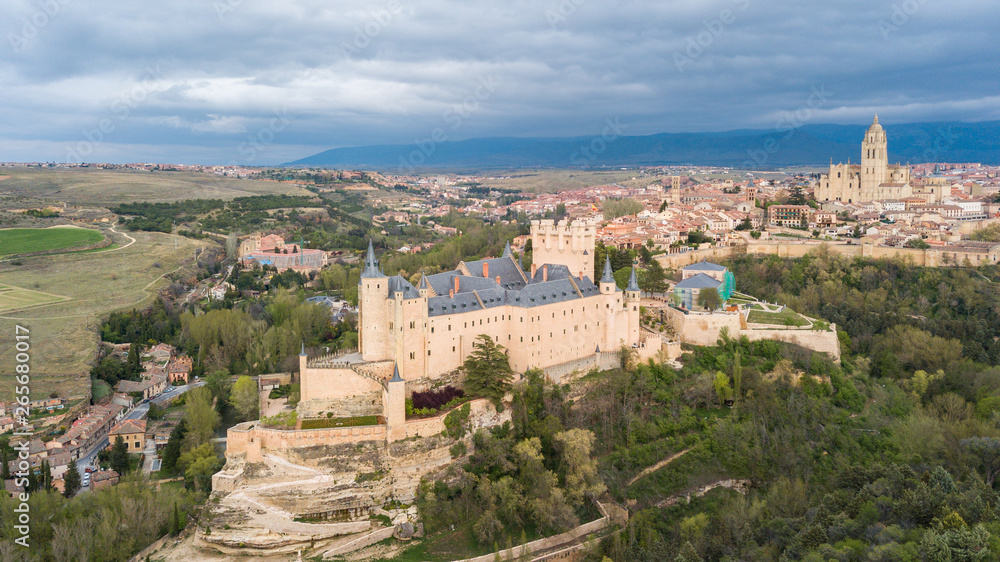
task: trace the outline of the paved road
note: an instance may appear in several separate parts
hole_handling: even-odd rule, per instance
[[[109,440],[106,436],[102,441],[93,447],[86,455],[81,457],[77,462],[77,468],[82,478],[85,473],[86,468],[95,465],[95,460],[100,451],[109,446]],[[204,385],[204,382],[200,381],[190,385],[186,385],[171,387],[164,392],[152,399],[152,402],[160,405],[169,400],[193,388]],[[122,418],[122,421],[132,419],[144,419],[148,413],[149,407],[149,403],[142,403],[137,406],[130,412]]]

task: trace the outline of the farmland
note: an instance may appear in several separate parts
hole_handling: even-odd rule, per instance
[[[0,230],[0,257],[12,254],[19,254],[51,250],[69,248],[101,241],[104,237],[98,230],[70,227],[55,227],[53,228],[17,228]]]
[[[193,260],[195,250],[213,243],[160,233],[137,232],[132,235],[137,242],[131,243],[121,234],[103,230],[119,247],[97,252],[66,253],[20,259],[20,265],[3,264],[3,285],[0,289],[0,333],[4,339],[14,333],[15,325],[29,327],[31,336],[32,393],[40,395],[55,391],[64,396],[86,394],[90,390],[89,370],[97,349],[98,341],[96,327],[101,317],[115,310],[147,306],[163,286],[169,283],[168,276],[175,272],[183,272],[185,265]],[[0,399],[6,399],[13,386],[5,377],[14,370],[12,346],[1,346],[0,351]]]

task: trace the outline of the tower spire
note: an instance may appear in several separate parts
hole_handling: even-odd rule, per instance
[[[640,289],[637,283],[637,277],[635,267],[636,266],[632,266],[631,272],[626,291],[635,292],[639,292]]]
[[[379,263],[375,256],[372,240],[370,238],[361,278],[365,278],[382,277],[386,276],[381,272]]]
[[[604,266],[600,283],[615,283],[614,277],[611,266],[609,257],[606,254],[606,260]]]
[[[512,256],[512,253],[509,240],[508,240],[506,244],[501,257],[505,257]]]

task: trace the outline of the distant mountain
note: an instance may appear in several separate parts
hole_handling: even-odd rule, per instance
[[[789,130],[744,129],[718,133],[666,133],[643,136],[616,136],[607,128],[605,135],[559,138],[482,138],[434,143],[430,139],[423,144],[381,145],[332,149],[286,164],[290,166],[316,166],[379,170],[398,173],[428,169],[572,168],[630,165],[664,165],[675,164],[731,166],[756,170],[797,165],[826,165],[832,157],[834,162],[859,161],[862,138],[868,125],[812,124]],[[937,161],[1000,164],[1000,121],[970,123],[948,122],[885,125],[891,162],[916,163]]]

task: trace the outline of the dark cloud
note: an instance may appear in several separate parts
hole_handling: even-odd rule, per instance
[[[835,2],[780,0],[647,1],[537,0],[318,1],[200,0],[113,2],[106,0],[23,0],[8,2],[0,29],[5,39],[0,68],[0,160],[64,160],[86,149],[90,160],[275,163],[335,146],[417,142],[441,128],[451,140],[480,136],[554,136],[591,134],[615,116],[628,126],[627,134],[769,127],[797,111],[814,123],[865,123],[876,110],[886,122],[1000,119],[997,69],[1000,47],[994,36],[1000,13],[982,2],[929,0],[846,0]],[[819,105],[810,97],[817,87],[828,94]],[[247,162],[247,145],[259,148]]]

